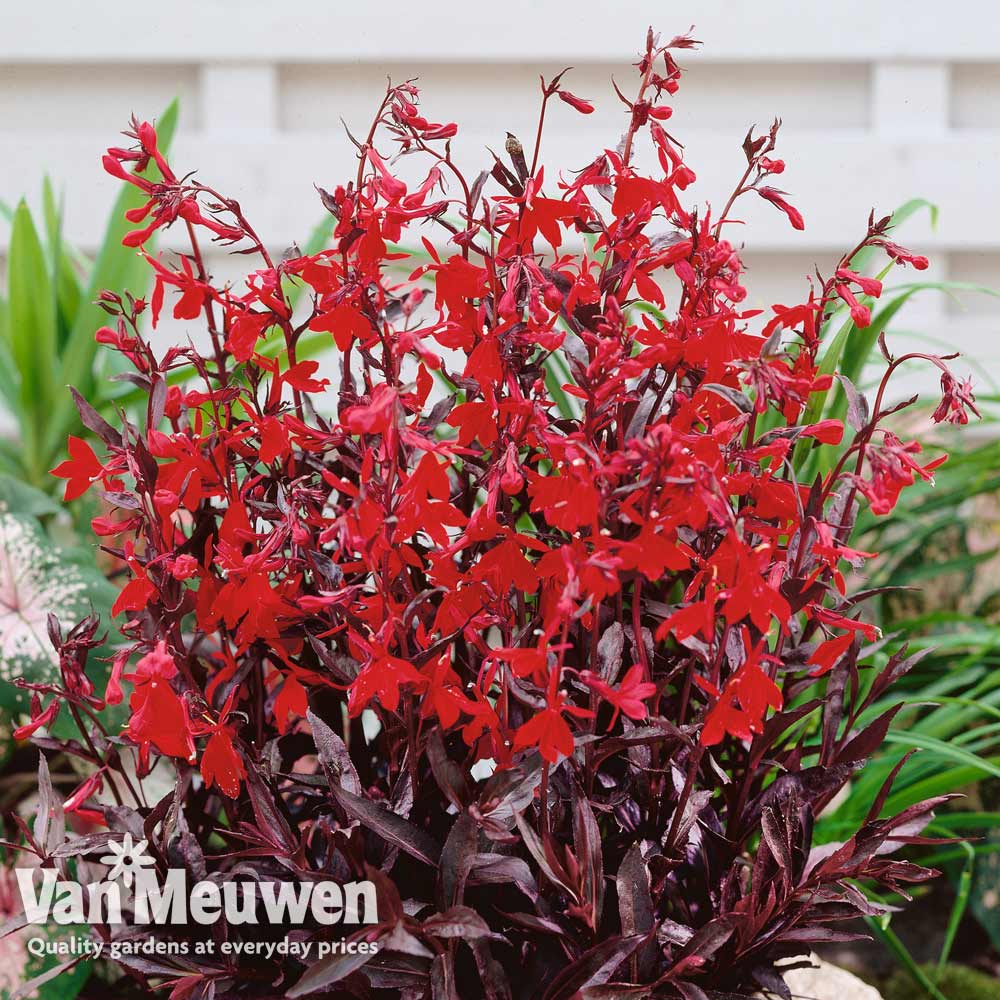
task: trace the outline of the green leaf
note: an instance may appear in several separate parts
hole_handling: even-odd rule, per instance
[[[61,349],[64,345],[79,308],[82,291],[71,251],[65,245],[62,238],[63,218],[62,206],[57,203],[50,179],[46,176],[43,182],[43,210],[50,263],[50,273],[54,275],[56,300],[58,316],[57,339]]]
[[[6,513],[37,517],[51,516],[59,513],[62,506],[47,494],[12,476],[0,473],[0,513]]]
[[[935,980],[940,980],[946,966],[962,919],[968,905],[971,889],[976,856],[972,847],[968,842],[963,842],[961,846],[966,851],[966,860],[959,878],[956,894],[938,961]],[[930,832],[937,832],[932,827]]]
[[[562,417],[571,419],[576,417],[580,411],[579,403],[563,390],[563,385],[572,383],[571,375],[568,367],[561,356],[554,352],[546,358],[544,365],[546,386],[551,398],[556,402],[557,409]]]
[[[97,399],[93,368],[96,349],[93,333],[103,324],[106,314],[94,303],[101,291],[110,288],[121,294],[127,290],[137,297],[143,297],[149,284],[149,267],[134,248],[122,247],[122,239],[134,226],[125,219],[125,212],[144,203],[145,197],[134,185],[124,183],[114,205],[103,241],[97,255],[82,303],[69,334],[59,371],[59,385],[74,387],[93,402]],[[76,422],[75,408],[68,391],[61,391],[56,399],[45,440],[45,467],[50,466],[64,443],[66,435]],[[156,122],[160,149],[167,152],[176,127],[179,103],[175,99]],[[154,164],[150,164],[144,176],[156,181],[160,176]]]
[[[7,314],[6,301],[1,301],[0,306],[0,394],[7,409],[16,414],[19,403],[19,381],[7,335]]]
[[[864,917],[865,922],[875,935],[896,958],[911,977],[924,991],[933,1000],[948,1000],[915,961],[903,943],[891,928],[880,919],[869,917]]]
[[[18,988],[0,987],[0,1000],[11,1000],[35,980],[43,980],[33,990],[20,996],[29,996],[38,1000],[73,1000],[85,985],[93,970],[93,962],[89,960],[78,961],[69,968],[60,968],[70,961],[57,953],[38,956],[29,956],[23,969],[19,975],[21,982]],[[78,932],[74,927],[64,927],[51,920],[42,926],[35,925],[30,928],[32,936],[60,942],[67,946]]]
[[[889,300],[883,307],[873,314],[870,327],[858,331],[845,347],[840,371],[855,383],[859,383],[865,367],[873,359],[879,335],[888,328],[889,323],[918,289],[910,289]],[[834,390],[835,401],[830,415],[836,416],[847,412],[847,402],[842,386],[838,385]]]
[[[20,376],[18,415],[21,425],[27,466],[37,471],[40,441],[52,408],[54,389],[52,373],[56,344],[55,297],[42,246],[27,204],[22,200],[15,211],[9,251],[8,300],[9,343],[14,362]]]
[[[939,739],[914,732],[890,730],[886,737],[885,742],[926,750],[932,750],[941,757],[963,766],[977,769],[983,773],[1000,778],[1000,767],[994,762]]]
[[[24,473],[21,461],[22,457],[22,447],[0,437],[0,471],[23,479]]]
[[[909,785],[889,797],[884,813],[898,812],[916,803],[938,795],[955,793],[982,778],[982,770],[977,767],[949,769],[918,782]],[[994,758],[993,763],[1000,764],[1000,758]]]
[[[981,859],[974,876],[969,906],[980,924],[989,935],[995,947],[1000,947],[1000,908],[997,904],[997,887],[1000,883],[1000,822],[1000,817],[995,817],[994,829],[984,831],[988,842],[975,852]]]

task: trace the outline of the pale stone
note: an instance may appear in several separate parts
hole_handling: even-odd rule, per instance
[[[880,993],[874,988],[847,971],[823,961],[815,956],[811,958],[817,967],[796,969],[785,974],[785,979],[794,1000],[882,1000]]]

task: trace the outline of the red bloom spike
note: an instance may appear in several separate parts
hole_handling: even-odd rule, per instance
[[[71,435],[68,439],[68,449],[70,458],[51,470],[51,474],[67,480],[64,493],[64,500],[69,501],[77,499],[85,493],[93,483],[102,477],[105,472],[104,466],[97,458],[92,448],[82,439]]]
[[[933,355],[891,356],[873,406],[842,376],[848,423],[813,411],[834,382],[818,361],[841,301],[863,327],[882,285],[854,268],[873,249],[920,269],[927,261],[886,240],[890,220],[872,218],[858,246],[795,302],[761,310],[732,229],[738,199],[755,192],[802,230],[803,217],[769,181],[787,169],[776,153],[779,125],[746,137],[734,192],[708,209],[687,193],[695,175],[680,141],[665,130],[682,78],[673,47],[650,31],[621,101],[623,124],[572,173],[557,174],[542,161],[553,143],[510,139],[486,165],[467,172],[449,141],[457,127],[425,113],[414,81],[389,86],[348,178],[318,196],[331,224],[327,247],[273,257],[236,200],[167,163],[149,123],[132,122],[133,149],[107,151],[107,172],[143,192],[124,242],[137,247],[169,225],[191,245],[178,255],[143,256],[154,283],[149,303],[106,291],[97,343],[119,353],[144,400],[117,429],[110,409],[79,408],[101,451],[75,436],[57,474],[72,501],[97,482],[105,489],[93,529],[126,570],[113,608],[121,635],[103,697],[130,710],[120,740],[92,728],[101,704],[84,667],[100,640],[94,617],[69,630],[49,624],[59,672],[56,682],[20,681],[33,697],[23,738],[53,722],[64,700],[88,730],[67,752],[92,757],[108,788],[128,799],[134,775],[119,772],[134,748],[142,783],[156,755],[169,757],[178,779],[173,803],[147,796],[114,812],[117,827],[145,821],[158,852],[172,856],[184,828],[226,831],[226,850],[197,860],[216,881],[239,869],[271,883],[278,866],[317,884],[334,872],[375,873],[382,928],[400,925],[394,882],[405,879],[409,928],[432,941],[442,906],[483,945],[473,964],[439,947],[429,975],[464,997],[491,992],[541,997],[599,937],[618,975],[694,997],[707,983],[742,993],[777,983],[769,963],[807,948],[814,922],[872,908],[846,885],[876,882],[895,894],[914,872],[883,856],[900,838],[891,818],[869,823],[819,863],[809,863],[808,826],[878,742],[880,729],[854,725],[904,667],[893,658],[883,672],[862,655],[878,628],[864,617],[852,582],[871,556],[851,535],[858,498],[880,515],[939,464],[885,430],[887,379],[902,361],[924,356],[943,373],[937,419],[962,423],[976,410],[972,388]],[[607,872],[655,913],[694,922],[627,953],[638,929],[601,901]],[[486,930],[461,916],[465,887],[486,894],[497,880],[528,902],[482,908]],[[204,269],[206,239],[224,244],[247,273],[220,283]],[[145,331],[169,305],[192,335],[177,345],[150,345]],[[561,86],[561,76],[542,84],[542,114],[555,96],[582,114],[593,107]],[[294,993],[304,967],[282,957],[274,980]],[[564,947],[539,951],[535,933],[556,926]],[[378,987],[372,963],[353,969],[359,991]],[[78,811],[97,804],[96,783],[70,797]],[[914,832],[931,808],[917,805],[899,823]],[[821,445],[825,475],[803,479]],[[325,339],[337,350],[319,362],[307,354]],[[739,947],[717,949],[721,927]],[[516,966],[516,990],[500,981]]]

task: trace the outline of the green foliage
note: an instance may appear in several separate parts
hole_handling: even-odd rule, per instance
[[[20,676],[35,683],[51,680],[58,665],[46,632],[48,615],[55,614],[67,627],[97,610],[107,622],[116,591],[96,567],[91,552],[67,550],[54,544],[38,520],[34,517],[5,512],[0,514],[0,592],[5,596],[0,611],[0,678],[9,681]],[[9,713],[27,711],[28,693],[8,683],[0,685],[0,708]]]
[[[51,360],[55,355],[56,341],[55,292],[44,250],[27,204],[22,200],[15,211],[10,240],[8,287],[8,347],[19,381],[15,412],[19,415],[27,473],[36,481],[37,461],[40,457],[40,439],[46,413],[50,413],[55,392]]]
[[[872,587],[913,588],[889,590],[875,597],[871,613],[888,635],[871,656],[876,663],[908,642],[910,650],[924,653],[920,662],[865,714],[869,720],[898,702],[903,704],[881,750],[851,785],[851,794],[817,824],[817,838],[836,841],[851,821],[862,818],[880,786],[911,748],[919,751],[902,767],[885,808],[885,815],[933,795],[960,794],[953,808],[942,811],[929,834],[934,836],[969,838],[964,842],[918,853],[914,860],[943,869],[956,890],[956,903],[949,917],[942,916],[946,937],[939,964],[943,965],[967,908],[1000,946],[1000,928],[995,907],[1000,839],[990,832],[1000,829],[1000,814],[986,810],[990,788],[1000,785],[1000,627],[997,617],[1000,583],[986,565],[996,557],[994,544],[986,542],[985,519],[975,517],[976,506],[997,504],[1000,493],[1000,442],[966,445],[958,437],[947,444],[952,460],[938,471],[936,485],[913,489],[889,516],[877,518],[863,512],[859,525],[862,548],[881,553],[871,576]],[[937,985],[918,967],[887,922],[869,921],[872,930],[894,954],[904,970],[896,996],[960,999],[944,979]]]
[[[914,859],[943,867],[956,890],[953,912],[942,916],[947,938],[938,963],[945,973],[935,986],[935,971],[919,968],[887,921],[868,920],[871,930],[895,956],[901,967],[887,1000],[924,997],[949,1000],[993,997],[977,981],[971,993],[960,990],[979,975],[945,963],[965,910],[975,915],[1000,947],[1000,923],[983,902],[993,902],[1000,887],[997,875],[999,814],[987,811],[981,791],[1000,783],[1000,580],[992,570],[1000,550],[1000,538],[986,527],[988,515],[1000,524],[1000,441],[966,429],[942,437],[941,446],[951,459],[935,473],[935,484],[922,484],[905,493],[891,515],[876,517],[863,505],[858,520],[858,548],[880,554],[867,570],[874,595],[867,603],[867,616],[881,627],[885,637],[862,653],[862,661],[879,665],[904,646],[923,655],[918,664],[858,721],[862,725],[898,703],[903,705],[878,754],[850,785],[850,794],[816,822],[816,837],[819,842],[838,840],[857,825],[893,769],[903,765],[882,814],[890,815],[933,795],[958,794],[964,797],[939,816],[932,835],[970,839],[932,852],[920,851]],[[863,300],[873,310],[871,327],[858,330],[842,308],[829,321],[830,336],[823,358],[823,371],[840,373],[862,391],[869,367],[882,366],[878,337],[887,332],[889,350],[894,350],[890,328],[907,302],[919,293],[963,290],[996,295],[993,289],[956,283],[920,281],[887,287],[879,301]],[[814,447],[804,440],[797,445],[793,460],[801,482],[829,472],[838,451],[833,446]],[[836,381],[828,392],[814,395],[804,421],[846,417],[849,402],[842,383]],[[936,212],[927,202],[912,201],[894,214],[897,223],[923,208]],[[904,765],[906,753],[918,750]]]
[[[868,366],[875,363],[885,366],[878,347],[880,335],[887,333],[903,307],[915,296],[925,293],[953,294],[962,291],[998,297],[1000,290],[967,282],[921,280],[896,284],[888,282],[897,266],[891,261],[876,277],[887,282],[882,296],[877,300],[869,296],[859,296],[859,301],[871,310],[871,324],[865,328],[858,328],[851,319],[844,304],[835,309],[826,324],[827,331],[819,371],[824,374],[843,376],[861,389]],[[840,452],[840,447],[831,445],[816,447],[804,438],[798,442],[793,453],[793,462],[800,481],[809,482],[819,473],[828,473]],[[844,420],[848,410],[848,400],[842,382],[836,380],[829,390],[812,394],[802,419],[803,423],[813,423],[823,419]],[[926,209],[931,217],[932,225],[936,224],[937,208],[923,199],[913,199],[893,212],[893,226],[897,227],[919,211]],[[868,250],[854,256],[852,268],[863,271],[872,256]]]
[[[58,668],[47,634],[47,616],[55,614],[66,629],[96,610],[106,623],[117,591],[98,569],[89,532],[86,547],[76,546],[73,532],[58,520],[65,507],[57,498],[63,483],[48,473],[63,455],[67,436],[86,433],[66,386],[76,386],[101,409],[109,409],[119,386],[97,361],[96,330],[107,317],[94,300],[108,287],[143,297],[147,291],[149,270],[134,249],[122,246],[122,237],[130,226],[124,212],[143,203],[140,191],[124,184],[111,212],[102,244],[91,262],[64,241],[64,211],[48,178],[42,184],[41,212],[34,215],[24,200],[2,213],[11,225],[6,296],[0,295],[0,407],[15,417],[17,443],[0,440],[0,653],[0,677],[48,681]],[[9,732],[12,717],[27,710],[27,693],[7,684],[0,686],[0,731]],[[175,100],[158,120],[160,142],[167,149],[176,126],[178,107]],[[76,519],[86,522],[93,511],[93,500],[82,499],[69,507]],[[91,660],[96,667],[106,648]]]
[[[34,681],[51,680],[57,664],[46,633],[48,614],[55,614],[67,627],[96,610],[107,622],[117,591],[96,568],[92,549],[56,545],[42,522],[58,511],[58,503],[45,493],[13,477],[0,474],[0,595],[0,679],[22,677]],[[1,684],[0,695],[0,744],[8,739],[11,717],[27,709],[27,694],[9,684]]]
[[[1000,1000],[1000,980],[985,973],[960,965],[946,965],[937,982],[938,988],[948,1000]],[[905,970],[899,969],[890,979],[883,991],[884,1000],[918,1000],[921,994],[916,992],[913,981]],[[929,978],[937,974],[932,966],[924,966],[920,970]]]
[[[0,510],[26,516],[43,518],[58,514],[60,510],[60,503],[49,495],[10,475],[0,474]]]
[[[25,983],[33,981],[41,984],[27,994],[15,990],[0,987],[0,1000],[21,1000],[28,995],[35,1000],[73,1000],[83,988],[91,974],[93,962],[86,960],[77,963],[70,968],[64,968],[67,960],[57,955],[46,955],[41,957],[29,956],[21,974]],[[44,926],[30,925],[17,933],[24,940],[34,937],[54,942],[58,941],[68,943],[70,938],[79,934],[79,930],[62,927],[53,922]]]
[[[141,191],[124,184],[110,215],[103,241],[92,264],[63,240],[63,211],[47,178],[43,183],[41,225],[23,198],[9,214],[11,224],[7,295],[0,298],[0,404],[16,418],[19,429],[19,447],[0,442],[0,472],[17,478],[50,494],[59,486],[47,473],[63,452],[67,435],[82,433],[82,424],[66,387],[72,385],[101,409],[113,399],[117,385],[95,367],[96,347],[94,332],[107,318],[95,301],[102,290],[108,287],[142,297],[147,289],[149,269],[133,249],[120,245],[129,226],[124,212],[143,203]],[[174,100],[157,122],[162,149],[167,149],[176,126],[179,105]],[[146,174],[155,180],[155,165],[151,164]]]
[[[983,840],[981,847],[988,850],[980,857],[971,886],[970,909],[980,924],[988,934],[995,948],[1000,950],[1000,817],[994,817],[993,832]]]

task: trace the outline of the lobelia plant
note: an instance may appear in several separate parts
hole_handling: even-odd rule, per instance
[[[825,332],[847,312],[849,330],[866,327],[882,282],[856,269],[874,251],[921,270],[928,263],[891,240],[888,219],[871,219],[861,241],[799,304],[747,311],[739,250],[726,238],[739,199],[761,196],[803,229],[803,218],[771,182],[785,167],[774,155],[778,126],[745,140],[746,170],[719,214],[682,204],[694,174],[664,126],[681,74],[671,52],[696,44],[685,36],[664,44],[648,33],[623,139],[569,178],[545,177],[538,149],[553,97],[586,114],[592,105],[544,79],[538,137],[529,156],[515,138],[478,177],[466,176],[449,150],[457,126],[423,118],[415,85],[389,86],[359,153],[357,177],[320,197],[336,223],[329,249],[274,261],[235,201],[168,166],[152,125],[133,121],[130,149],[109,149],[104,167],[148,196],[124,242],[141,249],[158,229],[178,223],[192,238],[189,255],[146,257],[156,279],[149,306],[105,291],[100,300],[114,321],[96,334],[133,364],[132,382],[149,395],[145,422],[110,424],[80,399],[82,420],[104,445],[100,456],[82,443],[58,470],[72,493],[94,486],[119,511],[93,527],[131,572],[114,610],[126,614],[108,688],[99,694],[85,677],[97,622],[54,634],[64,681],[34,690],[32,717],[18,732],[84,761],[93,772],[59,809],[146,840],[160,871],[172,865],[221,882],[371,878],[378,888],[379,922],[352,935],[381,945],[376,955],[121,957],[123,994],[169,985],[173,1000],[215,997],[586,998],[790,996],[777,962],[805,959],[814,944],[851,938],[838,924],[884,910],[865,896],[866,885],[901,893],[936,873],[890,856],[920,836],[944,795],[883,816],[896,767],[844,842],[813,846],[813,823],[880,745],[900,704],[860,727],[856,722],[916,661],[901,651],[879,669],[859,663],[862,640],[878,641],[843,573],[870,555],[850,547],[859,502],[882,514],[936,466],[885,426],[887,378],[903,361],[922,357],[941,368],[944,400],[935,417],[963,423],[974,396],[938,356],[885,354],[887,369],[871,408],[846,378],[847,422],[803,418],[834,377],[822,364]],[[101,939],[256,940],[278,930],[221,922],[212,927],[93,928]],[[147,308],[155,325],[170,291],[175,317],[205,321],[207,349],[179,345],[158,356],[138,331]],[[26,849],[70,876],[67,859],[105,852],[105,836],[67,840],[55,818],[40,837],[20,825]],[[199,243],[206,236],[258,260],[242,286],[212,284]],[[335,388],[296,349],[306,331],[329,333],[341,355]],[[38,737],[65,705],[82,727],[75,742]],[[395,155],[426,159],[427,178],[415,189],[395,175]],[[840,449],[827,471],[801,483],[796,474],[817,447]],[[154,802],[145,791],[151,768],[177,772],[173,790]],[[108,733],[99,711],[127,699],[130,715],[121,736]],[[407,235],[430,257],[400,278]],[[295,939],[318,942],[348,932],[306,924]],[[270,331],[285,341],[277,357],[256,351]],[[656,154],[652,173],[635,166],[640,142]]]

